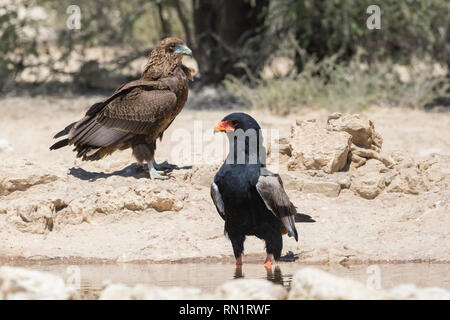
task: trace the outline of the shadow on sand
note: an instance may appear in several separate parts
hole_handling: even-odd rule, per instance
[[[69,174],[81,180],[88,181],[95,181],[99,179],[106,178],[114,176],[128,177],[132,177],[136,179],[149,178],[149,174],[148,172],[147,165],[141,165],[137,163],[133,163],[124,168],[120,170],[109,173],[101,172],[95,172],[87,171],[82,168],[77,168],[73,167],[69,169]],[[174,165],[164,171],[168,174],[174,170],[180,170],[191,169],[193,166],[187,166],[179,167]]]

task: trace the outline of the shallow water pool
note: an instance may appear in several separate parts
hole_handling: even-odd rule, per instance
[[[9,265],[18,266],[52,273],[60,276],[67,280],[77,272],[81,277],[79,293],[82,299],[97,299],[105,283],[109,282],[133,285],[138,283],[166,287],[174,286],[189,287],[198,287],[207,292],[212,292],[218,286],[225,282],[236,278],[257,279],[267,279],[289,288],[293,274],[299,269],[306,266],[299,263],[280,263],[274,266],[271,271],[267,271],[261,264],[244,264],[241,269],[236,269],[234,264],[214,264],[200,263],[166,264],[87,264],[75,265],[35,262],[28,264],[5,263]],[[366,265],[362,264],[346,266],[334,265],[319,265],[313,266],[337,275],[351,278],[365,283],[378,276],[380,287],[386,289],[405,283],[413,283],[420,287],[438,286],[443,288],[450,289],[450,264],[405,263],[407,264],[382,264]]]

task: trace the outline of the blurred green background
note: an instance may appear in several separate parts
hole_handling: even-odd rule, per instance
[[[449,105],[450,32],[450,3],[445,0],[406,0],[402,1],[334,0],[99,0],[56,1],[43,0],[1,0],[0,6],[0,94],[51,94],[84,93],[97,90],[111,91],[121,83],[138,77],[148,55],[155,43],[168,35],[183,38],[193,50],[195,60],[187,62],[199,70],[192,88],[194,92],[209,87],[220,88],[219,92],[240,105],[257,108],[267,108],[276,113],[288,113],[294,108],[309,106],[341,110],[363,108],[373,104],[409,106],[419,108]],[[369,14],[366,9],[373,3],[381,8],[381,29],[369,30],[366,25]],[[71,14],[66,11],[71,4],[80,7],[80,29],[70,29],[66,23]],[[221,101],[207,101],[220,107]]]

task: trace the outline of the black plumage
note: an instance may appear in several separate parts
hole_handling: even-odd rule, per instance
[[[263,139],[259,124],[250,116],[243,113],[232,113],[226,117],[216,126],[216,130],[226,132],[230,142],[230,151],[227,159],[215,176],[211,188],[211,195],[218,212],[225,222],[225,231],[228,235],[232,245],[237,265],[242,263],[241,256],[244,249],[245,236],[252,235],[264,240],[266,244],[267,257],[265,265],[270,266],[272,258],[279,260],[282,250],[282,234],[286,233],[298,241],[298,235],[295,225],[296,209],[289,199],[285,191],[280,177],[265,168],[265,149],[263,145]],[[300,220],[307,221],[315,221],[306,215]]]

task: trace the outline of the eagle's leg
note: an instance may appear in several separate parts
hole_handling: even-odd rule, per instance
[[[264,265],[267,268],[271,268],[272,266],[272,262],[274,257],[273,254],[267,254],[267,255]]]
[[[164,180],[169,178],[165,173],[164,171],[159,171],[155,168],[156,163],[153,159],[152,161],[148,163],[149,173],[151,180],[159,179]]]

